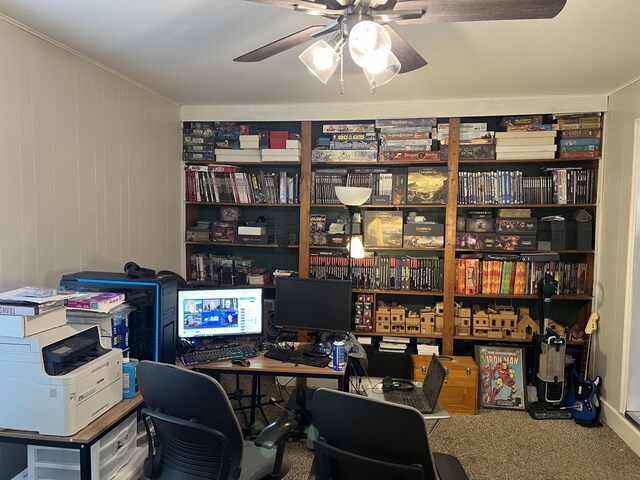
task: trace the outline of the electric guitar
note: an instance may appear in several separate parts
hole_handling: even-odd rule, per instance
[[[587,348],[583,350],[579,375],[574,366],[569,379],[570,384],[565,401],[565,404],[574,419],[578,422],[582,422],[587,423],[596,421],[600,412],[599,391],[601,384],[601,379],[598,375],[593,381],[586,379],[591,346],[591,335],[596,331],[599,314],[594,311],[590,317],[585,328]]]

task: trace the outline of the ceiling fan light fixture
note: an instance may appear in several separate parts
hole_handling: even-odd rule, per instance
[[[354,62],[360,67],[365,68],[374,58],[386,58],[391,51],[391,37],[384,27],[377,23],[372,21],[365,20],[357,23],[351,29],[349,33],[349,51]]]
[[[325,85],[335,72],[340,62],[340,56],[336,47],[332,47],[326,40],[322,39],[316,42],[302,52],[299,56],[300,61],[306,66],[311,73],[319,79]]]
[[[385,84],[392,80],[401,71],[401,63],[395,55],[390,51],[384,62],[372,63],[369,68],[363,68],[364,74],[370,87],[371,93],[375,93],[375,88]]]

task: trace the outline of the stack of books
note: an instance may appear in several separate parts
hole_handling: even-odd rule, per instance
[[[92,292],[78,295],[72,298],[67,301],[67,310],[80,310],[104,313],[108,313],[114,308],[124,303],[125,301],[125,293],[100,292]]]
[[[502,132],[496,132],[496,160],[531,159],[554,159],[556,150],[555,139],[558,127],[556,124],[544,124],[542,115],[529,115],[525,116],[504,117],[502,124],[506,131]]]
[[[409,344],[411,338],[405,337],[383,337],[379,344],[379,351],[404,352]]]
[[[14,290],[5,292],[0,294],[0,336],[19,337],[31,336],[46,330],[66,324],[66,311],[64,307],[70,294],[59,295],[54,290],[37,287],[24,287]]]
[[[247,277],[248,284],[256,286],[265,285],[271,283],[271,277],[269,273],[266,269],[262,268],[253,268],[251,273]]]
[[[559,152],[559,158],[567,159],[580,158],[593,158],[601,156],[601,117],[600,113],[592,113],[590,114],[558,115],[554,116],[557,122],[560,131]]]
[[[435,339],[421,338],[417,338],[417,351],[418,355],[430,355],[434,354],[439,355],[439,347],[437,342]]]

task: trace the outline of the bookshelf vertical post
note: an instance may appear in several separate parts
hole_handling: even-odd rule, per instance
[[[455,267],[456,232],[458,181],[460,124],[460,117],[451,117],[449,121],[448,182],[446,213],[444,262],[444,288],[443,295],[444,309],[442,343],[442,355],[453,355],[454,323]]]

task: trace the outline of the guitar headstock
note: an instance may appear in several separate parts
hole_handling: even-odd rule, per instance
[[[597,327],[597,322],[599,321],[600,317],[598,313],[597,312],[593,312],[590,316],[585,327],[585,333],[589,335],[596,331]]]

